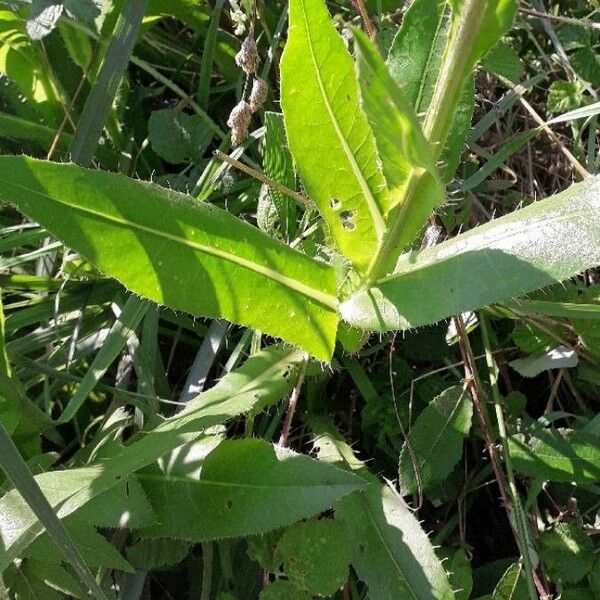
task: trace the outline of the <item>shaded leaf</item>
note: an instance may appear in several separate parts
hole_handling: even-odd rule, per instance
[[[575,583],[582,580],[590,571],[594,563],[594,547],[592,541],[582,530],[575,526],[567,523],[557,523],[552,530],[543,532],[539,538],[539,551],[550,578],[554,581],[560,580],[566,582]]]
[[[348,566],[350,562],[350,552],[345,525],[330,519],[320,519],[296,524],[286,530],[278,542],[275,554],[278,564],[283,564],[285,575],[301,589],[305,589],[312,595],[329,595],[333,594],[342,587],[348,576]]]
[[[205,540],[248,535],[265,532],[313,515],[328,508],[338,499],[365,486],[360,478],[310,458],[256,439],[223,441],[205,460],[199,480],[145,472],[140,478],[156,512],[159,525],[144,530],[145,535],[161,537],[171,536],[191,540]]]
[[[127,548],[126,554],[128,559],[136,569],[144,571],[149,571],[162,568],[166,566],[176,565],[184,559],[190,551],[191,545],[189,541],[165,538],[158,538],[156,539],[142,539],[133,545]]]
[[[529,440],[522,434],[513,435],[509,439],[509,450],[515,470],[526,475],[546,480],[564,482],[592,483],[600,480],[600,438],[584,432],[565,429],[544,429],[533,433]]]
[[[148,124],[148,136],[153,149],[156,153],[170,163],[177,164],[187,160],[194,161],[201,159],[213,136],[213,132],[207,127],[204,120],[199,115],[191,115],[171,109],[163,109],[152,112]]]
[[[473,407],[470,397],[462,387],[457,386],[448,389],[437,397],[423,410],[410,430],[407,441],[403,445],[399,461],[399,485],[403,494],[411,494],[417,491],[417,482],[415,471],[419,473],[424,489],[429,489],[443,482],[458,462],[462,454],[463,440],[470,430],[473,411]]]

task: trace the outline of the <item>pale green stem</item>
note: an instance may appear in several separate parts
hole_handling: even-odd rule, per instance
[[[448,40],[439,74],[434,89],[432,99],[424,120],[423,131],[426,139],[430,142],[433,162],[437,162],[440,156],[448,135],[465,82],[473,67],[468,58],[471,54],[483,21],[483,13],[481,0],[465,0],[459,17]],[[408,179],[401,209],[396,216],[390,230],[386,235],[380,249],[369,270],[366,280],[367,286],[372,284],[392,269],[394,261],[403,248],[401,242],[404,223],[404,213],[417,201],[416,194],[421,175],[414,172]]]
[[[534,570],[530,554],[530,550],[532,546],[530,531],[527,516],[524,510],[517,487],[509,451],[507,430],[502,407],[502,401],[498,387],[498,367],[492,352],[487,324],[485,316],[481,312],[479,315],[481,331],[493,400],[502,450],[502,457],[506,470],[508,489],[512,505],[517,536],[522,556],[529,596],[533,600],[537,600],[538,596],[534,585]]]

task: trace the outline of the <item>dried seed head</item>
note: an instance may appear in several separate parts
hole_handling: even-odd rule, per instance
[[[251,93],[249,98],[249,102],[252,112],[255,112],[263,105],[267,98],[268,90],[268,85],[266,81],[258,77],[254,79],[252,88]]]
[[[256,72],[260,63],[256,41],[254,40],[252,36],[247,36],[243,42],[240,51],[236,54],[235,59],[236,64],[247,74],[252,74]]]
[[[252,110],[250,106],[246,101],[242,100],[234,107],[230,114],[227,124],[231,131],[232,146],[239,146],[248,136],[250,122],[252,114]]]

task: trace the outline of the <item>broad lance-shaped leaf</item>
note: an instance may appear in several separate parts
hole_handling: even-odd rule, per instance
[[[350,324],[362,329],[379,331],[402,330],[433,323],[449,316],[521,295],[572,277],[586,269],[600,265],[600,178],[592,177],[557,195],[495,220],[429,249],[402,255],[393,274],[380,280],[376,285],[351,297],[340,306],[341,315]]]
[[[144,535],[158,537],[176,537],[185,539],[202,540],[243,536],[266,532],[308,517],[328,508],[338,499],[352,492],[366,488],[366,483],[360,477],[330,465],[256,439],[224,441],[205,458],[199,478],[174,476],[159,472],[144,472],[139,476],[157,515],[157,525],[144,530]]]
[[[423,227],[427,219],[444,198],[442,186],[431,158],[431,151],[412,108],[391,76],[377,50],[365,34],[355,30],[358,71],[363,106],[373,132],[387,185],[394,203],[400,206],[389,215],[390,236],[395,250],[395,255],[411,243]]]
[[[451,600],[455,597],[446,572],[435,552],[433,546],[413,513],[398,494],[386,485],[381,485],[376,477],[368,471],[363,463],[355,457],[352,449],[340,436],[329,423],[315,420],[310,423],[317,435],[314,444],[319,450],[319,459],[340,465],[358,474],[371,484],[366,491],[353,493],[345,497],[335,505],[335,518],[341,520],[346,526],[350,542],[352,555],[351,562],[359,577],[368,584],[369,597],[379,600]]]
[[[338,318],[336,312],[336,279],[332,268],[292,249],[221,209],[159,186],[110,173],[85,169],[71,164],[59,164],[14,156],[0,157],[0,199],[12,203],[102,270],[138,294],[162,304],[198,315],[224,318],[285,339],[306,349],[320,359],[329,360],[332,355]]]
[[[375,145],[365,116],[360,107],[353,61],[333,25],[323,0],[290,0],[290,30],[281,65],[281,100],[289,146],[307,191],[318,207],[339,250],[360,270],[366,270],[386,230],[384,215],[390,208],[383,177],[378,167]]]
[[[102,463],[83,468],[44,473],[35,478],[60,518],[86,510],[92,500],[122,484],[133,473],[152,463],[168,452],[200,437],[205,430],[260,405],[265,406],[277,401],[292,389],[299,364],[305,359],[301,350],[272,346],[249,358],[243,365],[223,378],[219,383],[190,402],[183,411],[149,432],[144,432],[119,454]],[[18,493],[12,490],[0,498],[0,572],[42,533],[43,527]],[[97,520],[101,509],[110,510],[110,504],[105,507],[101,504],[91,512]],[[131,524],[136,515],[131,515],[125,525]]]
[[[446,390],[432,401],[419,416],[410,431],[402,448],[399,461],[399,485],[403,495],[415,493],[418,489],[416,472],[418,471],[422,485],[425,490],[443,482],[460,459],[462,452],[463,440],[470,430],[473,410],[472,402],[467,393],[462,387],[456,386]]]

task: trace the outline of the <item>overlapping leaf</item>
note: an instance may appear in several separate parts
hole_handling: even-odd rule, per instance
[[[221,380],[217,385],[190,402],[182,412],[166,421],[152,431],[144,433],[118,455],[103,463],[89,467],[44,473],[35,478],[48,500],[62,518],[88,508],[89,503],[105,492],[114,493],[115,488],[126,485],[127,478],[136,471],[152,463],[168,452],[199,437],[206,429],[248,411],[259,403],[264,405],[278,400],[294,386],[294,373],[303,359],[303,352],[274,346],[250,357],[244,365]],[[0,499],[0,571],[20,555],[44,530],[35,515],[14,489]],[[113,502],[97,504],[93,511],[94,519],[114,527]],[[132,514],[119,525],[133,527]]]
[[[500,218],[429,249],[400,256],[394,274],[380,280],[373,288],[357,293],[340,306],[341,316],[351,324],[362,329],[382,331],[405,329],[436,322],[449,316],[521,295],[576,275],[583,270],[600,265],[600,178],[589,178],[562,193]]]
[[[26,214],[44,225],[48,230],[84,256],[100,269],[123,283],[134,292],[165,305],[199,315],[225,318],[266,332],[297,344],[322,359],[328,360],[332,354],[337,324],[336,303],[336,283],[333,269],[285,246],[221,209],[196,202],[191,198],[146,182],[137,181],[115,174],[13,156],[0,157],[0,199],[14,203]]]

